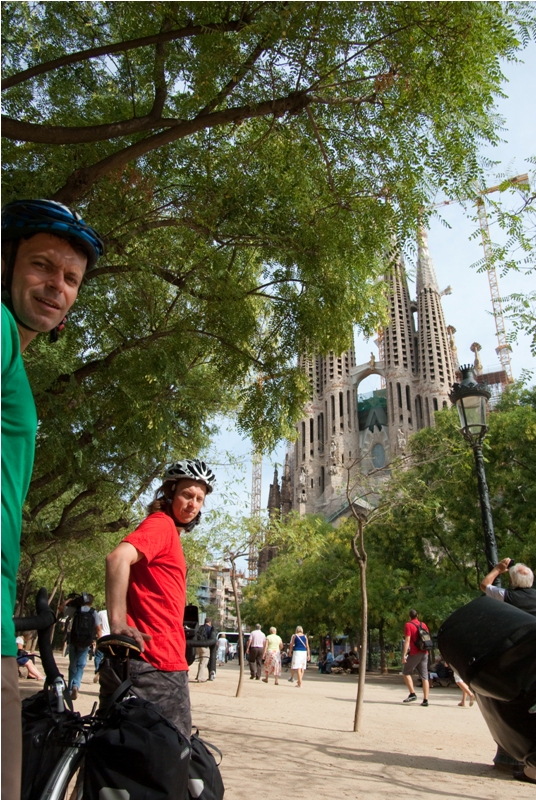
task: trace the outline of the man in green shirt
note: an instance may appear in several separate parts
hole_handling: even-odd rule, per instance
[[[21,354],[38,334],[49,332],[54,342],[76,298],[86,271],[94,266],[104,247],[100,238],[80,217],[62,204],[46,200],[10,202],[2,211],[2,315],[1,346],[2,368],[1,450],[2,508],[1,586],[2,592],[1,632],[2,646],[2,800],[19,800],[21,762],[20,706],[14,625],[12,620],[16,597],[16,580],[20,557],[20,540],[23,504],[29,487],[33,464],[37,423],[36,409]]]

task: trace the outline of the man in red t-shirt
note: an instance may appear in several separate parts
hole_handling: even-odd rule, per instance
[[[184,612],[186,601],[186,565],[180,541],[180,532],[189,531],[199,522],[206,494],[212,491],[215,480],[214,474],[201,460],[187,460],[172,465],[165,473],[164,480],[149,508],[149,516],[108,555],[106,561],[106,597],[111,634],[132,636],[142,649],[141,659],[130,661],[130,678],[137,695],[159,705],[163,712],[189,740],[191,732],[191,719],[188,686],[188,666],[185,655]],[[118,683],[117,677],[108,665],[99,670],[101,707],[105,708]]]
[[[417,700],[417,696],[414,689],[412,674],[416,668],[422,680],[423,696],[422,706],[428,707],[429,684],[428,663],[428,651],[421,650],[418,646],[419,630],[420,626],[428,632],[428,628],[425,623],[419,622],[417,612],[414,608],[409,611],[410,621],[405,624],[404,633],[404,641],[402,657],[403,668],[402,672],[404,680],[409,692],[408,697],[402,702],[409,703]]]

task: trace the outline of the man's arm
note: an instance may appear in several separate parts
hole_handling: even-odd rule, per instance
[[[504,558],[496,565],[493,568],[483,579],[480,584],[480,587],[483,592],[486,592],[487,587],[492,585],[495,580],[499,575],[504,573],[508,571],[509,565],[511,558]]]
[[[127,624],[127,595],[131,566],[140,560],[144,555],[128,542],[121,542],[106,558],[106,599],[110,629],[110,633],[129,636],[135,639],[142,651],[144,648],[144,640],[151,640],[151,636],[143,633]]]
[[[409,635],[405,637],[404,641],[402,657],[402,663],[404,664],[405,661],[409,650],[411,638],[411,636]]]

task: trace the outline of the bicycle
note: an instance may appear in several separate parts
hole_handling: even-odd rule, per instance
[[[46,775],[31,775],[31,786],[24,786],[25,769],[25,749],[23,741],[23,785],[22,800],[83,800],[85,748],[96,726],[102,722],[96,714],[96,702],[89,715],[81,716],[78,712],[74,712],[69,692],[53,656],[51,636],[56,617],[48,604],[47,589],[41,588],[36,597],[36,616],[14,619],[16,631],[37,630],[40,655],[46,678],[44,689],[26,700],[25,704],[37,697],[48,710],[50,717],[50,729],[45,736],[45,741],[50,736],[53,746],[57,745],[57,760],[46,768]],[[98,640],[97,649],[102,651],[111,663],[121,685],[128,681],[130,659],[133,654],[139,655],[140,649],[134,639],[124,636],[109,635]],[[197,608],[189,606],[184,625],[187,642],[187,659],[189,664],[193,662],[195,648],[215,645],[216,641],[197,640]],[[120,699],[125,700],[136,694],[127,692]]]
[[[96,722],[96,702],[89,715],[82,716],[78,712],[74,712],[69,692],[53,656],[51,636],[56,617],[48,604],[47,590],[42,587],[36,595],[36,616],[14,619],[16,631],[37,630],[40,655],[46,678],[44,689],[26,700],[23,709],[23,783],[22,800],[81,800],[83,792],[83,771],[86,746]],[[128,637],[107,636],[99,639],[98,648],[111,655],[119,670],[118,678],[122,681],[128,678],[130,651],[140,652],[136,642]],[[25,709],[31,708],[32,704],[47,711],[43,725],[50,723],[49,730],[28,737],[30,741],[24,741]],[[40,735],[41,741],[35,741],[36,747],[42,746],[43,757],[46,763],[46,746],[51,751],[50,758],[58,756],[56,764],[39,764],[45,775],[27,775],[28,761],[32,754],[32,744]]]

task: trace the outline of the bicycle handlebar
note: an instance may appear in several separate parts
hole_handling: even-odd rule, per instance
[[[49,683],[51,683],[61,676],[53,656],[51,634],[53,626],[56,621],[56,617],[54,613],[50,608],[48,604],[48,594],[46,588],[41,588],[38,592],[36,598],[36,615],[31,617],[14,617],[15,631],[38,630],[38,643],[42,665]]]

